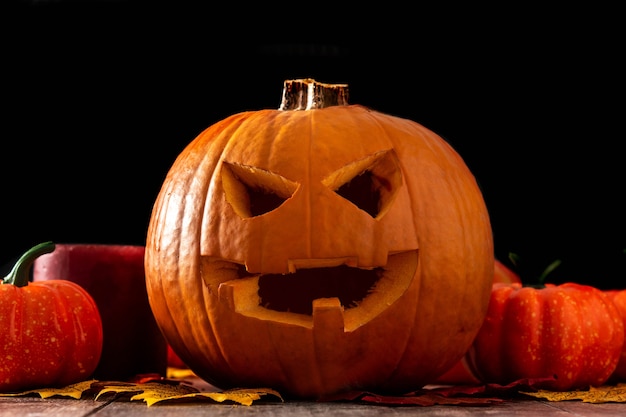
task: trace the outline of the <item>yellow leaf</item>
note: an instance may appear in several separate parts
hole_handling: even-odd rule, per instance
[[[189,369],[168,367],[166,373],[167,371],[167,378],[172,379],[182,379],[196,377],[195,373]]]
[[[146,391],[131,398],[131,400],[138,400],[142,399],[150,406],[158,402],[164,401],[188,399],[200,399],[207,398],[216,402],[232,401],[243,405],[250,406],[255,401],[260,399],[264,395],[271,394],[282,400],[282,398],[277,392],[270,389],[237,389],[221,392],[199,392],[180,395],[176,395],[167,397],[155,395],[152,392]]]
[[[221,392],[209,393],[199,393],[198,396],[206,396],[218,402],[229,401],[237,402],[243,405],[251,405],[253,401],[258,400],[265,395],[271,395],[283,401],[284,401],[280,394],[276,391],[268,388],[263,388],[261,389],[235,389]]]
[[[165,384],[156,382],[150,382],[141,384],[127,383],[114,383],[104,383],[104,384],[97,394],[95,398],[97,401],[103,395],[111,393],[139,393],[131,397],[131,401],[135,399],[142,399],[147,396],[157,399],[157,401],[164,399],[182,396],[196,391],[195,389],[182,385]]]
[[[94,400],[98,400],[99,398],[108,394],[127,394],[131,401],[143,400],[149,406],[158,403],[168,401],[212,400],[216,402],[230,401],[248,406],[265,395],[271,395],[283,401],[279,393],[271,389],[262,388],[256,389],[237,389],[222,391],[202,392],[195,387],[184,383],[177,383],[172,380],[164,380],[160,382],[132,383],[126,382],[89,380],[59,388],[44,388],[15,393],[0,393],[0,396],[23,396],[35,394],[43,398],[55,396],[62,396],[81,399],[88,390],[94,395]]]
[[[238,389],[219,392],[200,392],[193,387],[182,384],[174,385],[155,382],[147,382],[149,383],[138,384],[122,383],[104,384],[96,396],[96,400],[103,395],[111,393],[137,393],[130,398],[131,401],[143,400],[149,406],[161,402],[178,400],[179,401],[193,399],[210,399],[217,402],[231,401],[244,405],[251,405],[255,400],[259,400],[262,396],[268,394],[273,395],[281,400],[282,398],[278,392],[270,389]]]
[[[43,388],[30,390],[18,393],[0,393],[0,396],[24,396],[32,394],[36,394],[45,399],[54,396],[69,397],[77,399],[81,399],[84,392],[89,390],[96,380],[88,380],[73,384],[60,388]]]
[[[523,394],[545,399],[549,401],[563,401],[578,400],[589,403],[626,402],[626,383],[617,383],[619,384],[609,386],[591,387],[587,390],[580,390],[563,392],[543,390],[540,390],[536,392],[520,392]]]

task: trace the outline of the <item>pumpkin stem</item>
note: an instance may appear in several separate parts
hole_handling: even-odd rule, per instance
[[[532,284],[524,285],[525,286],[533,288],[541,289],[546,287],[546,280],[552,271],[557,268],[561,264],[561,260],[557,259],[548,265],[542,273],[538,278],[536,284]]]
[[[539,277],[538,281],[541,285],[545,285],[546,278],[550,275],[549,274],[561,264],[561,260],[557,259],[547,266],[546,268]]]
[[[304,79],[288,80],[284,82],[282,101],[279,110],[306,110],[319,109],[327,107],[348,105],[348,84],[331,84],[321,83],[309,78]]]
[[[24,253],[17,261],[8,275],[2,280],[2,284],[10,284],[19,287],[23,287],[28,285],[30,268],[35,259],[41,255],[54,251],[55,247],[54,242],[44,242],[33,247]]]

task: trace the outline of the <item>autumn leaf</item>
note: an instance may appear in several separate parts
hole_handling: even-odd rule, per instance
[[[501,403],[517,394],[520,389],[532,389],[537,384],[554,378],[539,378],[535,379],[521,379],[506,385],[495,384],[450,386],[425,388],[412,392],[397,396],[380,395],[375,393],[356,391],[347,392],[324,397],[322,401],[354,401],[384,405],[417,405],[421,406],[444,405],[455,405],[478,406],[491,405]]]
[[[178,397],[197,392],[196,390],[181,384],[175,385],[155,382],[139,383],[103,382],[105,383],[98,383],[97,392],[94,400],[98,400],[108,395],[113,394],[117,395],[124,394],[129,394],[131,402],[138,399],[143,399],[149,404],[160,401],[165,399]],[[151,397],[155,401],[150,401]]]
[[[266,396],[270,396],[274,400],[285,402],[278,392],[269,388],[247,389],[238,389],[219,391],[213,387],[209,390],[194,385],[193,378],[186,380],[170,379],[150,374],[137,376],[132,382],[88,380],[60,388],[44,388],[15,393],[0,393],[0,396],[18,396],[37,395],[43,398],[58,396],[79,399],[107,399],[111,401],[142,401],[149,406],[171,402],[213,401],[218,403],[229,402],[249,406]],[[506,385],[490,384],[470,386],[458,386],[426,388],[402,395],[392,396],[360,391],[343,393],[319,399],[318,401],[347,401],[390,406],[421,406],[444,405],[479,406],[499,404],[515,395],[520,394],[552,401],[578,400],[589,403],[622,402],[626,403],[626,382],[615,385],[565,392],[537,390],[533,387],[542,380],[524,379]]]
[[[262,396],[270,394],[282,401],[283,400],[279,393],[271,389],[236,389],[220,392],[200,392],[198,393],[185,395],[184,398],[196,398],[194,399],[208,398],[214,401],[219,402],[230,401],[249,406],[254,402],[252,401],[260,400]]]
[[[587,390],[581,390],[561,392],[557,391],[541,390],[534,392],[520,392],[520,393],[531,396],[545,399],[549,401],[562,401],[579,400],[583,402],[592,403],[621,402],[620,403],[626,402],[626,383],[618,383],[617,385],[611,386],[591,387]]]
[[[89,380],[59,388],[44,388],[25,391],[18,393],[0,393],[0,396],[19,396],[38,395],[42,398],[57,396],[78,399],[86,398],[86,394],[91,394],[91,398],[97,400],[112,396],[116,400],[127,399],[131,401],[143,401],[149,406],[159,403],[190,401],[198,400],[205,401],[209,400],[220,403],[228,401],[248,406],[267,395],[271,396],[283,402],[281,395],[275,390],[262,388],[256,389],[235,389],[223,391],[203,392],[196,388],[181,381],[145,377],[143,383]]]
[[[76,399],[81,399],[83,394],[90,389],[95,380],[88,380],[73,384],[60,388],[45,388],[30,390],[18,393],[0,393],[0,396],[19,396],[38,395],[43,399],[56,396],[64,397],[68,397]]]
[[[495,398],[473,397],[469,396],[465,397],[448,397],[436,393],[422,392],[417,395],[395,396],[385,396],[374,394],[367,394],[360,396],[359,400],[366,403],[382,405],[414,405],[423,406],[446,405],[484,406],[505,402],[503,399]]]
[[[192,370],[183,368],[176,368],[168,367],[167,370],[167,378],[174,379],[183,379],[196,377],[196,375]]]
[[[218,392],[200,392],[193,387],[182,384],[175,385],[156,382],[150,382],[141,384],[120,384],[116,383],[105,385],[101,388],[96,396],[96,400],[102,396],[107,394],[136,393],[130,397],[130,401],[135,401],[142,400],[149,406],[162,402],[169,401],[178,401],[196,399],[208,399],[218,402],[230,401],[249,406],[256,400],[260,400],[263,395],[273,395],[282,401],[282,398],[278,392],[270,389],[236,389]]]

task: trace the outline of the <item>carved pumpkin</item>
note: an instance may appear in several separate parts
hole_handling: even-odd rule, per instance
[[[404,392],[419,388],[450,368],[467,351],[485,316],[494,273],[493,241],[487,209],[474,177],[458,153],[439,136],[417,123],[347,103],[347,86],[322,84],[309,79],[286,81],[281,109],[237,113],[207,128],[182,151],[168,173],[154,205],[147,236],[145,265],[148,295],[155,317],[172,348],[195,373],[217,387],[271,387],[291,397],[315,398],[352,389]]]

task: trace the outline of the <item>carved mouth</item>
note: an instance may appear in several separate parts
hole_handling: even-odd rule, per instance
[[[343,265],[335,267],[303,269],[290,274],[269,274],[260,276],[258,282],[258,294],[260,298],[260,303],[264,308],[277,311],[298,313],[308,315],[312,315],[312,304],[314,300],[322,298],[338,298],[342,306],[346,309],[356,307],[371,293],[384,273],[383,268],[369,269],[360,269]]]
[[[344,326],[346,330],[357,327],[372,319],[385,310],[405,292],[415,277],[417,268],[418,250],[389,255],[387,265],[372,269],[363,269],[344,265],[331,267],[299,269],[290,274],[264,274],[253,276],[242,276],[243,266],[223,260],[203,260],[203,278],[210,288],[218,287],[218,300],[237,313],[256,318],[312,327],[315,313],[314,305],[317,300],[334,300],[326,305],[341,312],[344,318]]]

